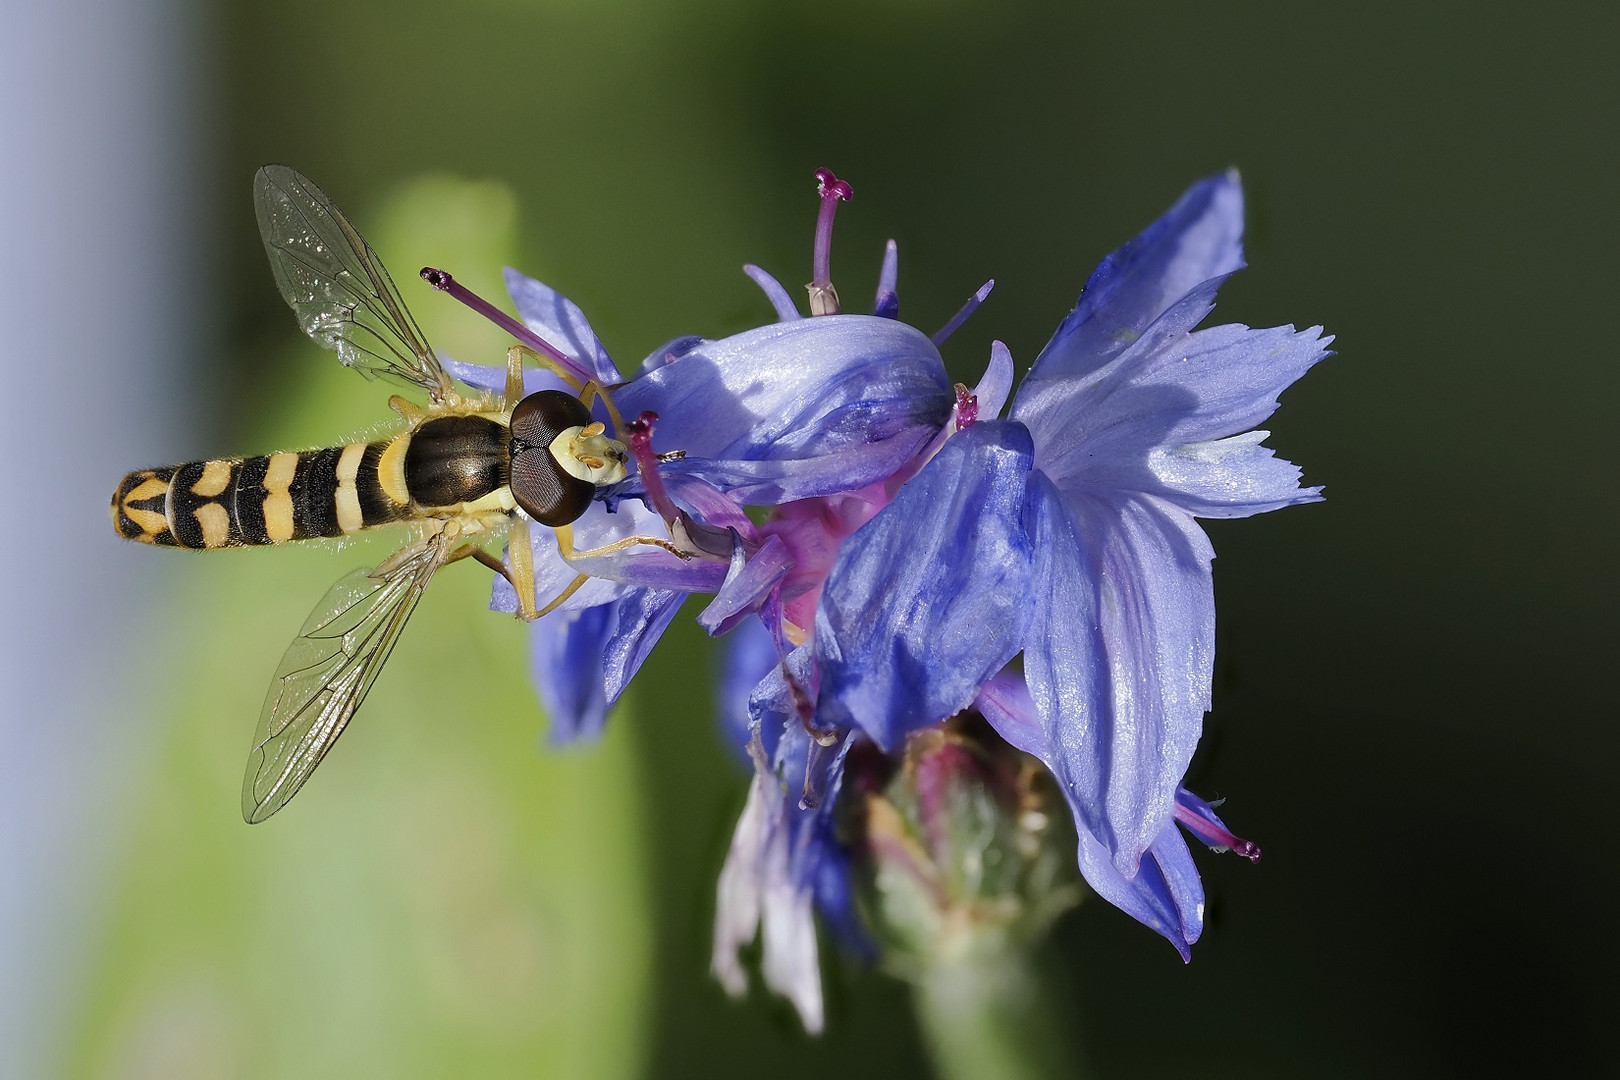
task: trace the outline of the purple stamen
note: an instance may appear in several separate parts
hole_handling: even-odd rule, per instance
[[[995,284],[994,279],[989,279],[942,328],[934,333],[930,338],[936,347],[942,345],[956,329],[962,325],[989,295]]]
[[[957,431],[962,431],[976,423],[978,418],[978,397],[963,384],[959,383],[955,385],[956,403],[956,413],[955,426]]]
[[[815,175],[821,200],[813,251],[813,279],[808,287],[812,315],[838,314],[840,310],[837,294],[831,282],[830,269],[830,249],[832,228],[838,202],[852,199],[853,193],[851,186],[837,177],[829,168],[817,169]]]
[[[1195,809],[1178,800],[1174,812],[1174,818],[1202,841],[1212,847],[1229,849],[1253,863],[1259,863],[1262,854],[1261,848],[1253,842],[1238,837],[1223,826],[1202,815]]]
[[[519,341],[554,362],[581,385],[594,380],[595,376],[526,327],[456,281],[449,272],[425,266],[420,272],[420,277],[435,289],[446,293],[496,324]]]

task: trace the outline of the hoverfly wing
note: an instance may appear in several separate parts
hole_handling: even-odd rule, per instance
[[[426,390],[436,402],[450,394],[452,382],[409,312],[375,251],[324,192],[305,176],[287,166],[267,165],[255,177],[255,205],[260,229],[278,287],[307,335],[369,378],[382,377]]]
[[[262,822],[286,804],[303,785],[338,738],[372,686],[430,578],[447,557],[442,534],[410,545],[373,570],[358,570],[339,579],[316,606],[279,664],[262,708],[244,778],[242,809],[247,823]]]

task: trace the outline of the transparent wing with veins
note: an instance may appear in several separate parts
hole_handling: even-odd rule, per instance
[[[262,822],[286,804],[303,785],[339,737],[375,681],[403,627],[435,571],[446,561],[447,547],[442,533],[404,548],[374,570],[357,570],[338,581],[316,606],[278,665],[260,715],[246,769],[242,798],[243,817],[250,823]]]
[[[262,236],[279,289],[295,313],[302,329],[319,344],[338,353],[342,362],[370,378],[381,377],[426,390],[437,403],[452,395],[451,381],[400,297],[394,284],[374,250],[318,186],[297,171],[279,164],[262,167],[255,178],[255,206]]]

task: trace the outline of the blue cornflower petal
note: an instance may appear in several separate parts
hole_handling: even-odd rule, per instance
[[[756,618],[745,621],[725,637],[723,644],[723,662],[716,688],[724,741],[747,761],[745,747],[750,738],[752,722],[748,706],[752,689],[775,669],[780,661],[774,641],[762,622]]]
[[[1168,308],[1202,282],[1242,269],[1243,193],[1235,170],[1194,184],[1170,210],[1131,241],[1103,260],[1086,284],[1075,309],[1065,318],[1034,364],[1030,379],[1073,379],[1094,372],[1129,346]]]
[[[1138,871],[1129,879],[1120,873],[1107,848],[1080,827],[1079,866],[1086,881],[1099,895],[1169,940],[1186,962],[1191,960],[1190,946],[1198,940],[1203,926],[1204,894],[1200,878],[1185,840],[1173,824],[1165,827],[1147,850]]]
[[[734,553],[723,584],[716,592],[709,605],[698,615],[697,622],[713,637],[729,632],[758,609],[768,593],[791,569],[793,561],[787,547],[778,536],[770,536],[752,556],[748,556],[738,534],[733,529]]]
[[[608,706],[602,678],[603,652],[617,622],[616,604],[604,604],[578,611],[557,611],[535,624],[530,631],[531,671],[542,706],[550,719],[548,738],[553,745],[563,745],[581,738],[594,739],[602,730]]]
[[[516,309],[527,327],[566,356],[594,375],[604,386],[622,382],[622,376],[595,334],[583,312],[568,299],[542,283],[509,267],[504,270],[506,287]]]
[[[637,370],[636,377],[640,377],[648,372],[672,362],[698,346],[705,344],[709,339],[696,335],[682,335],[665,342],[650,352]]]
[[[900,305],[897,290],[898,262],[897,243],[892,239],[886,242],[874,303],[873,314],[881,318],[897,319]]]
[[[1155,838],[1133,877],[1126,877],[1117,866],[1110,850],[1090,832],[1072,790],[1067,790],[1079,840],[1079,866],[1088,884],[1101,896],[1170,940],[1186,961],[1190,959],[1190,945],[1198,939],[1202,927],[1203,891],[1196,867],[1174,825],[1169,825]],[[987,681],[974,706],[1009,744],[1038,758],[1058,777],[1058,748],[1047,738],[1023,675],[1007,670]],[[1202,809],[1213,819],[1206,803],[1180,788],[1176,799]]]
[[[778,724],[774,718],[793,711],[786,697],[765,705],[755,689],[755,736],[748,745],[756,772],[719,881],[712,970],[729,992],[740,995],[747,986],[738,951],[759,933],[762,939],[761,969],[766,985],[794,1003],[808,1032],[820,1032],[823,1016],[814,912],[820,908],[836,927],[853,928],[853,908],[848,859],[835,835],[833,811],[841,785],[845,757],[859,735],[850,731],[836,748],[819,747],[809,737],[795,714]],[[775,752],[767,752],[762,734],[766,727],[776,728]],[[813,790],[823,797],[812,807],[801,803],[801,792]]]
[[[1006,664],[1021,648],[1029,607],[1031,549],[1024,522],[1025,491],[1033,447],[1023,426],[997,420],[976,425],[955,436],[921,472],[902,487],[894,501],[844,543],[830,573],[817,610],[814,644],[820,681],[816,724],[828,728],[859,727],[886,749],[897,749],[906,732],[951,716],[971,703],[982,683]]]
[[[775,277],[757,265],[745,264],[743,268],[745,273],[766,295],[780,321],[797,321],[803,317],[787,291]]]
[[[1327,354],[1319,326],[1299,333],[1289,326],[1256,331],[1235,323],[1189,334],[1190,328],[1207,313],[1218,280],[1204,283],[1166,312],[1137,343],[1100,371],[1066,385],[1025,381],[1011,415],[1029,426],[1037,441],[1036,465],[1065,491],[1087,486],[1161,494],[1195,513],[1238,516],[1315,499],[1319,489],[1299,489],[1297,473],[1285,462],[1264,463],[1258,476],[1239,470],[1271,456],[1250,439],[1235,461],[1228,448],[1209,444],[1245,432],[1274,413],[1281,392]]]
[[[1214,609],[1209,540],[1191,517],[1153,497],[1112,493],[1067,497],[1040,474],[1029,485],[1035,557],[1032,612],[1025,652],[1025,674],[1048,745],[1045,757],[1087,829],[1110,851],[1121,874],[1135,875],[1139,859],[1171,820],[1175,794],[1199,738],[1204,713],[1209,707],[1214,638]]]
[[[697,476],[748,504],[763,505],[849,490],[890,476],[944,424],[955,398],[936,347],[920,332],[904,323],[869,316],[841,315],[773,324],[699,346],[616,391],[616,401],[627,418],[647,408],[660,414],[653,434],[657,450],[685,450],[686,458],[663,466],[670,475]]]
[[[992,342],[990,360],[985,371],[973,392],[977,407],[979,420],[985,421],[997,418],[1006,402],[1012,387],[1014,376],[1014,366],[1011,354],[1005,344],[998,340]]]
[[[1176,447],[1156,448],[1147,458],[1155,485],[1149,489],[1197,517],[1240,518],[1290,505],[1321,501],[1321,486],[1301,487],[1301,470],[1261,443],[1271,433],[1258,430],[1223,439],[1187,443]]]
[[[557,611],[533,624],[531,635],[532,668],[541,701],[551,719],[549,739],[555,746],[599,735],[609,706],[615,703],[679,609],[684,593],[661,590],[637,589],[613,602],[575,611]]]

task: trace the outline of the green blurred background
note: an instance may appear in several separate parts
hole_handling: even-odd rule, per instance
[[[265,267],[248,192],[257,165],[282,160],[315,177],[373,240],[440,351],[496,362],[499,335],[413,279],[417,265],[440,264],[493,298],[508,261],[576,300],[625,369],[675,334],[722,335],[771,318],[738,266],[757,261],[792,286],[808,277],[815,167],[830,165],[857,190],[839,216],[833,272],[848,307],[865,306],[886,237],[900,241],[903,315],[931,331],[990,275],[997,291],[945,352],[957,376],[972,381],[999,337],[1026,368],[1096,263],[1203,175],[1236,164],[1250,192],[1249,269],[1224,288],[1218,319],[1327,325],[1339,353],[1286,395],[1271,441],[1330,501],[1251,521],[1213,523],[1220,618],[1215,709],[1190,781],[1267,851],[1260,866],[1203,854],[1211,924],[1188,967],[1156,936],[1099,902],[1068,917],[1042,959],[1060,1015],[1100,1075],[1444,1074],[1579,1070],[1608,1060],[1606,1022],[1615,994],[1614,701],[1617,369],[1609,324],[1616,284],[1620,16],[1613,4],[1078,4],[634,2],[78,0],[54,23],[13,10],[5,21],[9,424],[6,745],[0,755],[1,1071],[20,1076],[912,1076],[927,1072],[904,989],[878,972],[829,967],[829,1034],[808,1041],[779,1001],[729,1002],[706,974],[713,887],[745,783],[714,731],[708,645],[685,618],[659,648],[600,745],[553,753],[525,673],[523,629],[484,611],[488,574],[464,563],[436,581],[355,727],[288,811],[250,830],[236,808],[248,739],[274,660],[329,581],[386,553],[387,544],[186,557],[117,543],[101,509],[121,473],[137,465],[345,440],[387,419],[385,397],[299,335]]]

